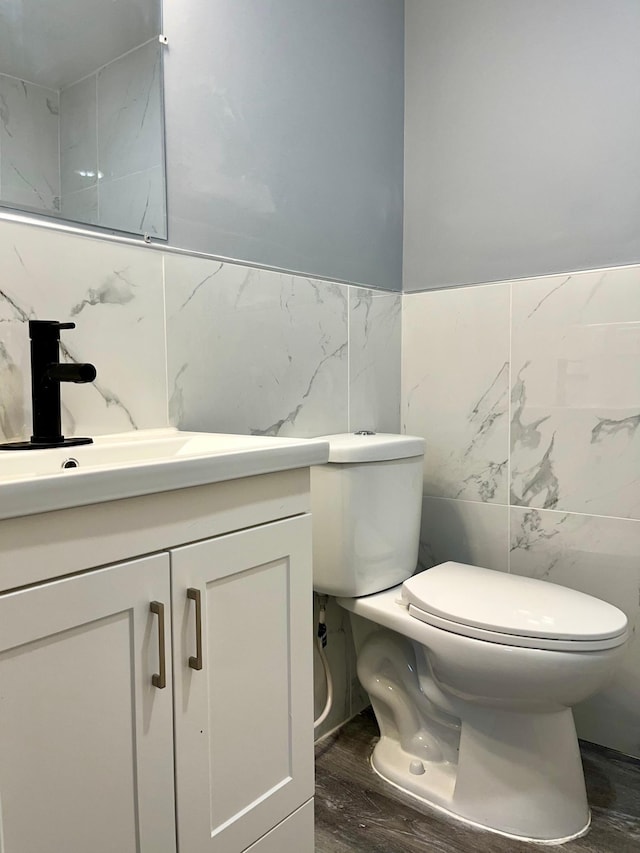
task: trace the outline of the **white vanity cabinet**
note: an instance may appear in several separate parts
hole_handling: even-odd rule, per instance
[[[313,853],[313,723],[311,637],[311,536],[307,469],[302,469],[0,521],[0,630],[0,850],[5,853],[269,853],[288,850]]]

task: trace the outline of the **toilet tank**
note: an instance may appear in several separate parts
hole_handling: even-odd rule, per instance
[[[316,591],[336,596],[355,597],[377,592],[399,584],[413,574],[417,563],[422,495],[424,440],[418,437],[387,434],[341,434],[322,437],[330,444],[329,463],[311,468],[311,496],[313,543],[313,586]]]

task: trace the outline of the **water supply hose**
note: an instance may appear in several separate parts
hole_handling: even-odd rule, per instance
[[[318,627],[316,641],[316,645],[323,668],[326,682],[326,700],[325,705],[320,715],[314,722],[314,730],[318,728],[327,718],[331,710],[333,702],[333,683],[329,665],[325,650],[327,642],[326,615],[326,607],[329,596],[323,595],[319,597],[319,612]]]

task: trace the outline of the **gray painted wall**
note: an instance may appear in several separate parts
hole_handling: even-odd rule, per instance
[[[390,289],[401,288],[402,240],[404,0],[191,0],[164,4],[164,29],[169,41],[165,64],[169,229],[169,244],[261,264]]]
[[[635,262],[640,259],[640,6],[632,0],[406,0],[406,88],[404,288],[409,291]]]

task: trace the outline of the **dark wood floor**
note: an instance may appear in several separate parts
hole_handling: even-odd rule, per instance
[[[356,717],[335,734],[323,740],[316,748],[316,853],[516,853],[544,848],[471,828],[416,805],[415,801],[383,782],[370,768],[369,758],[379,733],[370,708]],[[588,835],[561,846],[562,853],[640,853],[640,762],[604,748],[583,744],[583,760],[589,799],[592,810],[592,825]]]

